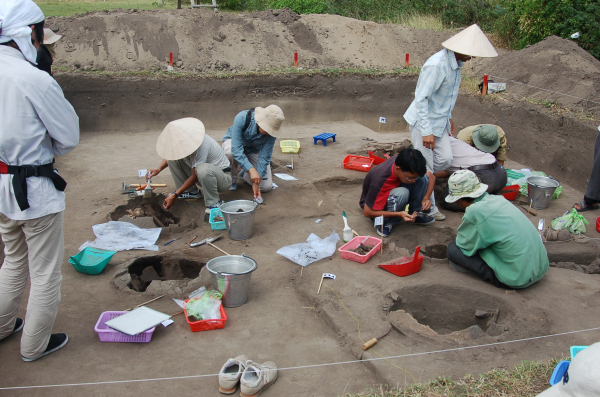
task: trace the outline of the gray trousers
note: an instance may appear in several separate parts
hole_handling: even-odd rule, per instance
[[[498,288],[513,289],[512,287],[507,286],[498,280],[492,268],[488,266],[478,253],[470,257],[465,255],[455,242],[454,240],[448,245],[447,252],[447,258],[451,261],[464,268],[467,269],[476,274],[482,279],[491,283]]]
[[[589,180],[584,199],[587,203],[591,204],[600,203],[600,132],[596,139],[594,149],[594,158],[592,171]]]
[[[507,174],[505,168],[500,165],[494,169],[482,170],[477,170],[473,171],[480,181],[488,186],[487,193],[492,194],[496,194],[506,187],[507,179]],[[445,209],[457,212],[465,212],[457,203],[448,203],[444,200],[449,193],[449,191],[447,187],[441,196],[441,206]]]
[[[29,278],[30,280],[30,289],[21,341],[21,355],[27,358],[35,358],[41,355],[47,347],[61,299],[61,285],[62,281],[61,268],[64,256],[63,211],[35,219],[18,221],[10,219],[0,213],[0,233],[5,246],[5,258],[0,271],[0,339],[5,338],[13,332],[19,306]]]
[[[219,192],[227,191],[231,187],[232,179],[230,172],[225,172],[219,167],[212,164],[202,163],[197,166],[195,170],[198,181],[202,189],[205,205],[210,206],[216,204],[219,199]],[[182,160],[169,160],[168,166],[173,177],[177,189],[179,189],[192,174],[193,170]],[[194,191],[194,185],[187,192]]]
[[[231,139],[228,139],[223,142],[222,146],[225,153],[230,162],[230,164],[232,171],[232,183],[237,183],[237,173],[238,163],[233,157],[231,149]],[[270,164],[267,167],[266,175],[262,179],[261,183],[259,187],[261,192],[266,192],[271,190],[273,186],[272,176]],[[258,153],[254,153],[252,154],[246,154],[247,157],[251,164],[256,168],[258,161]],[[244,181],[248,184],[253,185],[248,172],[246,172],[243,177]]]

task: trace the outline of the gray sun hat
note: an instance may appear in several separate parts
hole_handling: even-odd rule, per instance
[[[455,202],[461,198],[467,197],[474,198],[480,197],[482,195],[487,191],[488,185],[481,183],[475,173],[469,170],[459,170],[452,174],[449,179],[448,182],[449,193],[445,200],[449,203]]]
[[[500,144],[499,136],[497,130],[495,126],[490,124],[484,124],[479,126],[473,131],[472,136],[474,144],[476,148],[487,153],[493,153],[499,148]]]

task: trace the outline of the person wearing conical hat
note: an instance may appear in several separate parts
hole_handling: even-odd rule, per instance
[[[549,262],[547,252],[535,226],[520,210],[501,195],[491,195],[486,192],[488,186],[480,182],[474,172],[469,170],[458,170],[448,180],[449,193],[445,200],[450,203],[455,203],[465,210],[462,222],[457,231],[457,239],[448,245],[447,254],[450,267],[458,272],[472,273],[499,288],[525,288],[540,280],[548,270]]]
[[[195,118],[188,117],[169,122],[158,138],[156,149],[162,160],[158,168],[148,170],[147,179],[155,176],[168,167],[173,177],[177,189],[165,199],[163,205],[166,210],[174,204],[176,199],[198,200],[204,193],[205,211],[209,215],[211,209],[218,208],[222,204],[219,193],[228,190],[231,185],[231,170],[229,162],[221,146],[211,137],[205,134],[205,128],[202,122]],[[196,185],[198,182],[202,188],[202,194]]]
[[[223,138],[223,148],[231,164],[233,179],[231,190],[237,190],[237,177],[243,178],[245,182],[252,185],[255,201],[260,204],[263,200],[261,192],[271,191],[273,184],[270,163],[277,134],[284,120],[283,110],[278,105],[270,105],[265,108],[259,107],[239,112],[235,117],[234,122]],[[238,164],[242,169],[238,176],[237,171]]]
[[[415,92],[415,98],[405,113],[404,118],[408,124],[414,147],[422,152],[426,158],[429,178],[433,178],[433,173],[447,169],[452,161],[452,152],[448,137],[454,134],[454,123],[452,119],[452,111],[455,105],[461,80],[461,70],[463,63],[474,57],[494,57],[498,55],[494,48],[480,28],[474,24],[442,43],[443,49],[432,56],[426,61],[421,70]],[[432,193],[430,215],[439,221],[446,219],[435,204],[435,198]]]

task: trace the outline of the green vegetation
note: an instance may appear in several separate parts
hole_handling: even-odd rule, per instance
[[[494,370],[482,375],[478,379],[470,375],[457,381],[446,378],[439,378],[429,383],[408,385],[405,389],[387,389],[382,386],[379,390],[372,390],[354,395],[345,395],[351,397],[462,397],[466,396],[473,397],[524,397],[535,396],[549,387],[548,381],[558,360],[552,359],[542,362],[524,362],[510,371]]]
[[[165,6],[162,5],[162,0],[34,0],[40,7],[46,16],[69,16],[89,12],[96,11],[120,9],[154,9],[158,8],[173,9],[177,8],[177,0],[165,0]],[[190,6],[189,0],[182,4]]]

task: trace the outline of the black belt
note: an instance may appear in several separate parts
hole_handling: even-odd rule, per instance
[[[228,167],[221,170],[224,172],[229,172],[231,171],[231,167]]]
[[[492,164],[482,165],[478,165],[470,167],[467,168],[467,169],[472,171],[481,170],[488,170],[497,168],[501,164],[497,161],[496,161]]]
[[[27,198],[27,185],[26,178],[31,177],[48,177],[53,183],[55,188],[60,191],[64,191],[68,183],[59,175],[53,169],[54,162],[42,165],[24,165],[20,166],[8,165],[0,161],[0,174],[13,174],[12,183],[15,197],[22,212],[30,207]]]

